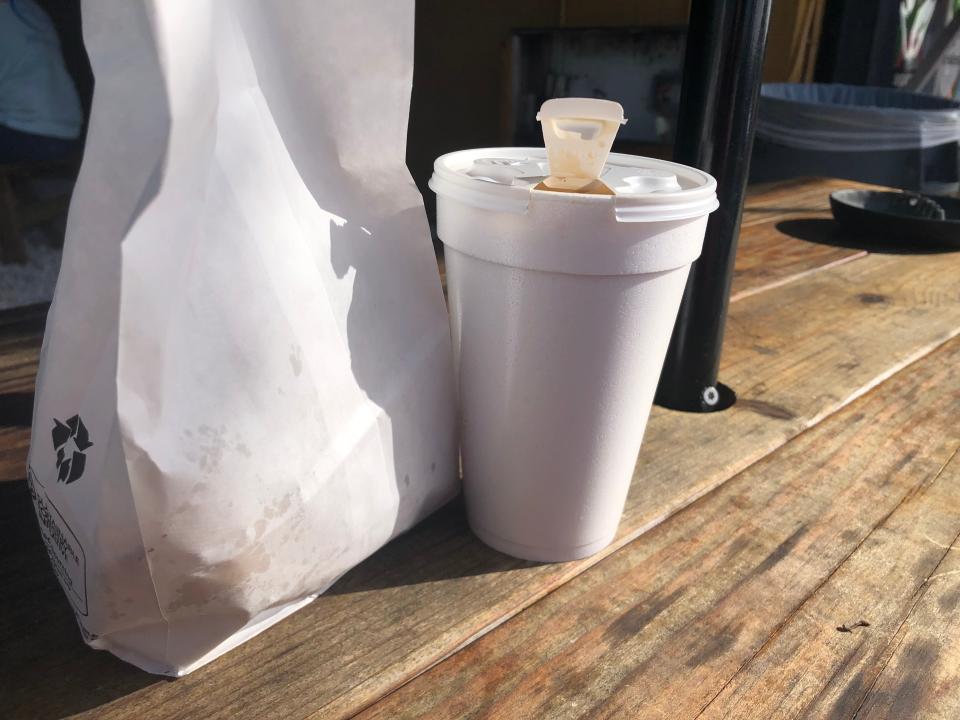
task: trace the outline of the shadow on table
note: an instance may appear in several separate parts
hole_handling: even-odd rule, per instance
[[[91,649],[83,642],[71,608],[51,570],[38,528],[26,481],[0,482],[0,634],[0,715],[5,718],[29,718],[33,720],[60,718],[100,706],[147,686],[164,680],[125,663],[107,653]]]
[[[832,219],[822,218],[818,219],[798,219],[781,221],[776,224],[777,230],[791,237],[810,242],[833,246],[867,251],[880,254],[914,255],[921,254],[938,254],[952,252],[957,252],[957,248],[947,247],[919,246],[906,241],[897,243],[881,240],[865,234],[858,234],[847,226],[841,224]]]
[[[397,538],[345,575],[328,591],[328,595],[339,595],[511,571],[537,567],[540,563],[521,560],[503,554],[484,545],[469,529],[461,496],[446,505],[413,529]]]

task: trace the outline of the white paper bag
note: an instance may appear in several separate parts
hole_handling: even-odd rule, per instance
[[[42,350],[28,474],[49,556],[88,641],[154,673],[184,674],[218,656],[302,606],[377,548],[452,497],[457,489],[454,401],[448,324],[422,203],[404,163],[413,51],[414,1],[300,0],[85,0],[82,19],[96,84],[85,158],[70,210],[62,268]]]

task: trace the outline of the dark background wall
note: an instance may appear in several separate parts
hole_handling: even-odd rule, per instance
[[[458,149],[499,145],[510,142],[506,123],[509,81],[509,41],[513,30],[524,28],[638,26],[674,26],[686,24],[689,11],[689,0],[661,0],[657,2],[618,0],[486,0],[479,2],[464,0],[417,0],[415,65],[407,155],[408,164],[432,213],[433,197],[425,185],[432,171],[433,161],[438,155]]]
[[[431,211],[434,199],[426,186],[436,156],[457,149],[498,145],[509,142],[510,39],[514,30],[534,28],[671,27],[686,25],[691,0],[425,0],[417,0],[415,64],[407,154],[408,163]],[[66,63],[76,83],[86,111],[88,110],[94,82],[82,43],[80,0],[38,0],[58,29]],[[793,61],[795,28],[805,0],[774,0],[764,77],[768,81],[784,80]],[[851,11],[878,0],[828,0],[828,15],[849,25],[863,14]],[[838,48],[827,21],[824,38],[833,59],[837,52],[876,52],[872,39],[869,49],[850,46],[849,39]],[[831,60],[842,68],[847,62]],[[896,0],[879,0],[894,5]]]

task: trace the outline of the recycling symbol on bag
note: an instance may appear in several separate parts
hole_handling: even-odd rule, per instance
[[[54,448],[57,452],[58,481],[69,484],[79,479],[84,472],[86,458],[83,452],[93,445],[89,438],[88,432],[79,415],[75,415],[63,422],[54,418],[55,425],[52,431],[52,436]]]

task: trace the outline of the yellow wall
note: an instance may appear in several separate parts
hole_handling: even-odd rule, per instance
[[[782,82],[787,81],[792,62],[791,51],[793,32],[793,28],[797,15],[799,0],[774,0],[768,33],[766,55],[764,65],[763,78],[765,82]]]
[[[799,76],[791,77],[791,71],[800,72],[803,62],[798,56],[806,47],[808,43],[812,61],[815,56],[820,25],[822,21],[822,11],[826,0],[773,0],[772,12],[768,34],[763,77],[765,82],[799,82],[805,79]],[[818,29],[809,36],[805,27],[807,23]]]

